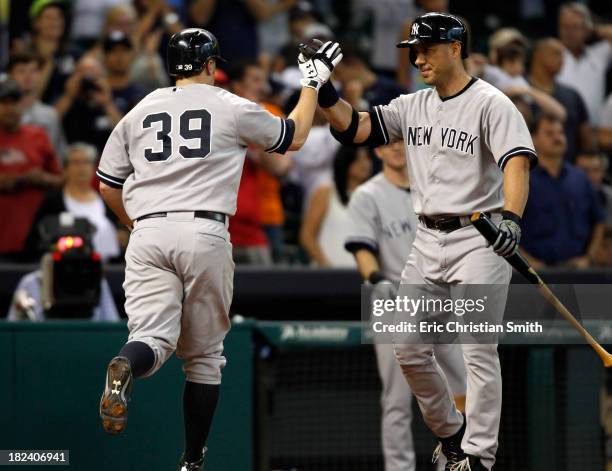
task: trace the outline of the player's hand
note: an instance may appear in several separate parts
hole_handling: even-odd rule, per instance
[[[383,300],[388,300],[393,299],[397,296],[398,288],[396,284],[388,280],[384,280],[375,284],[372,289],[372,294],[371,296],[372,300],[380,299]]]
[[[494,251],[497,254],[504,257],[508,257],[517,252],[519,245],[521,236],[520,221],[520,217],[517,215],[509,211],[502,211],[503,218],[498,227],[499,233],[497,239],[492,245]]]
[[[339,43],[329,41],[324,44],[313,54],[309,56],[309,49],[313,46],[300,45],[300,53],[298,57],[298,65],[303,76],[300,82],[303,87],[310,87],[319,90],[321,86],[328,81],[334,69],[343,57]]]

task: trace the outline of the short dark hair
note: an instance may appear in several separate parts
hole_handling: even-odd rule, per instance
[[[507,61],[513,61],[519,59],[526,59],[526,50],[523,46],[516,44],[511,44],[500,48],[497,52],[497,65],[501,65]]]
[[[537,133],[542,122],[558,123],[563,124],[563,120],[559,117],[551,113],[545,112],[539,111],[541,112],[536,113],[529,129],[531,134],[533,135]]]
[[[245,77],[247,73],[247,70],[251,67],[261,68],[262,66],[255,60],[243,60],[231,66],[227,71],[228,78],[232,82],[238,81],[242,81]]]
[[[28,64],[35,61],[39,69],[42,65],[42,61],[40,57],[31,51],[22,51],[10,55],[9,60],[7,66],[7,72],[10,73],[14,67],[20,64]]]
[[[351,63],[353,64],[357,62],[362,64],[369,68],[371,67],[369,57],[366,51],[359,47],[355,45],[348,45],[345,47],[343,47],[342,52],[343,56],[342,63],[347,64]]]
[[[591,160],[596,159],[600,161],[605,172],[608,170],[609,162],[607,155],[603,153],[592,151],[587,151],[583,152],[579,151],[576,155],[575,159],[581,158],[585,158]]]

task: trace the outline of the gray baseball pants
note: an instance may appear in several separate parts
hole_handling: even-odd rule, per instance
[[[457,299],[465,295],[468,284],[507,287],[511,277],[511,269],[504,259],[495,254],[475,228],[469,226],[447,233],[427,228],[420,223],[412,250],[402,274],[399,296]],[[461,446],[466,453],[479,456],[484,466],[489,469],[494,465],[498,442],[498,436],[501,413],[501,372],[496,343],[461,345],[467,374],[466,412],[468,426]],[[456,409],[449,383],[434,354],[434,345],[417,343],[395,334],[394,339],[396,356],[406,379],[418,402],[425,421],[431,430],[439,437],[448,437],[457,432],[463,421],[461,413]],[[492,322],[502,319],[508,289],[496,289],[490,293],[487,303],[487,314]],[[396,321],[401,320],[402,313],[397,313]]]
[[[124,287],[126,298],[125,308],[128,317],[129,341],[137,340],[148,344],[156,354],[155,366],[146,375],[153,375],[176,350],[178,358],[183,360],[183,371],[189,381],[204,384],[219,384],[221,380],[221,370],[226,362],[223,354],[223,340],[230,327],[229,310],[232,297],[234,264],[231,255],[232,251],[226,224],[208,219],[194,217],[194,212],[173,212],[164,217],[145,219],[135,223],[126,254],[126,273]]]
[[[395,356],[393,345],[380,343],[375,345],[378,369],[383,388],[381,397],[382,419],[381,423],[383,455],[384,455],[385,471],[416,471],[416,462],[411,425],[412,421],[412,394]],[[466,375],[460,346],[441,344],[434,347],[436,357],[447,377],[454,395],[465,395],[466,387]]]

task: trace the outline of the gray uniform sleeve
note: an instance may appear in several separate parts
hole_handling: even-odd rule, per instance
[[[245,146],[252,144],[262,148],[267,152],[284,154],[292,143],[295,129],[295,123],[290,119],[283,119],[272,114],[257,104],[246,100],[241,100],[236,110],[236,119],[238,138],[238,143]]]
[[[485,119],[483,134],[485,143],[490,150],[496,162],[502,170],[510,159],[519,155],[523,155],[529,158],[531,169],[537,164],[537,157],[530,133],[523,117],[514,104],[506,96],[499,96],[489,102],[489,106]]]
[[[111,134],[104,148],[96,174],[102,182],[113,188],[121,189],[127,178],[133,171],[133,168],[129,158],[128,147],[128,142],[125,130],[124,119],[117,124],[117,125]]]
[[[382,143],[387,144],[398,141],[403,139],[401,120],[401,101],[403,96],[396,98],[386,105],[375,106],[370,114],[371,124],[371,136],[381,136]]]
[[[345,242],[345,248],[350,252],[354,253],[358,250],[365,249],[377,254],[379,249],[378,242],[378,234],[379,218],[375,203],[370,195],[367,192],[358,190],[350,198],[348,209],[350,225],[349,230],[349,234]]]

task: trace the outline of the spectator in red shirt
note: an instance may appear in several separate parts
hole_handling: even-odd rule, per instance
[[[3,222],[3,228],[0,232],[0,260],[9,261],[19,261],[23,254],[25,239],[29,231],[33,217],[45,196],[46,190],[52,188],[58,188],[62,183],[61,169],[46,132],[40,127],[21,124],[22,114],[21,91],[17,83],[11,79],[0,80],[0,212]]]
[[[268,153],[250,147],[247,152],[237,198],[237,210],[235,215],[230,218],[229,229],[233,246],[233,257],[236,264],[245,264],[265,266],[273,263],[274,259],[267,233],[273,236],[282,246],[282,221],[274,221],[265,220],[269,214],[263,214],[262,209],[268,210],[271,204],[277,207],[278,212],[282,208],[278,187],[269,188],[274,177],[286,174],[292,162],[286,157]],[[245,61],[237,64],[229,72],[231,90],[237,95],[260,104],[267,85],[265,73],[259,64],[253,61]],[[267,199],[266,207],[262,208],[262,194]],[[261,175],[263,171],[267,172],[266,176]],[[263,189],[261,184],[266,180]]]

